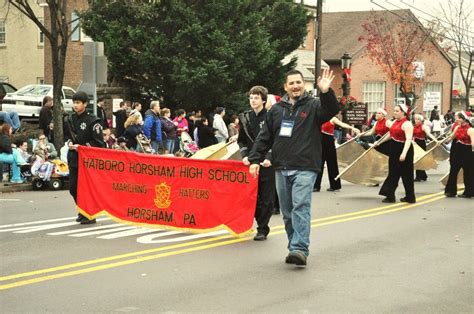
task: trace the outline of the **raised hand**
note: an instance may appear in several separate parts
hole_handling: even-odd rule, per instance
[[[322,76],[318,77],[317,84],[321,93],[325,93],[328,92],[330,86],[335,76],[333,75],[333,71],[327,68],[323,70]]]

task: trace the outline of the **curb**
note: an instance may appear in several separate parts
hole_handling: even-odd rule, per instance
[[[29,191],[33,190],[31,182],[15,184],[7,182],[0,182],[0,193],[7,193],[25,191]]]

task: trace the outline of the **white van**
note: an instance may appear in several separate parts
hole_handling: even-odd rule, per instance
[[[43,97],[48,96],[53,97],[53,85],[27,85],[12,93],[7,93],[2,101],[0,110],[6,112],[10,112],[14,111],[18,113],[20,117],[25,117],[38,118],[42,105]],[[72,112],[73,105],[72,96],[76,93],[74,89],[66,86],[63,86],[61,95],[63,107],[66,112]]]

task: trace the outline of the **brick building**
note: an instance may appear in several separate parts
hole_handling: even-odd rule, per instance
[[[322,36],[322,59],[329,65],[336,75],[333,85],[338,96],[343,95],[340,87],[342,83],[341,57],[346,51],[352,56],[351,77],[352,77],[350,94],[361,101],[369,104],[369,112],[375,112],[378,107],[385,107],[390,114],[392,110],[395,98],[400,97],[398,87],[390,81],[380,67],[369,59],[364,43],[357,40],[363,33],[362,24],[369,19],[372,12],[376,14],[384,14],[388,20],[401,19],[397,16],[405,16],[417,22],[416,17],[408,10],[391,11],[397,15],[384,11],[367,11],[327,13],[323,13]],[[418,112],[422,111],[425,100],[423,96],[425,92],[433,92],[440,95],[440,108],[442,113],[447,112],[452,106],[451,102],[453,73],[454,64],[446,54],[437,44],[429,42],[433,49],[431,54],[425,53],[415,61],[424,63],[425,75],[422,84],[422,90],[415,91],[420,98],[416,102]]]

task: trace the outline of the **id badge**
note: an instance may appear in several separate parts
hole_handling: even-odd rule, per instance
[[[279,136],[284,137],[290,137],[292,136],[292,132],[294,125],[294,121],[288,120],[283,120],[281,126]]]

